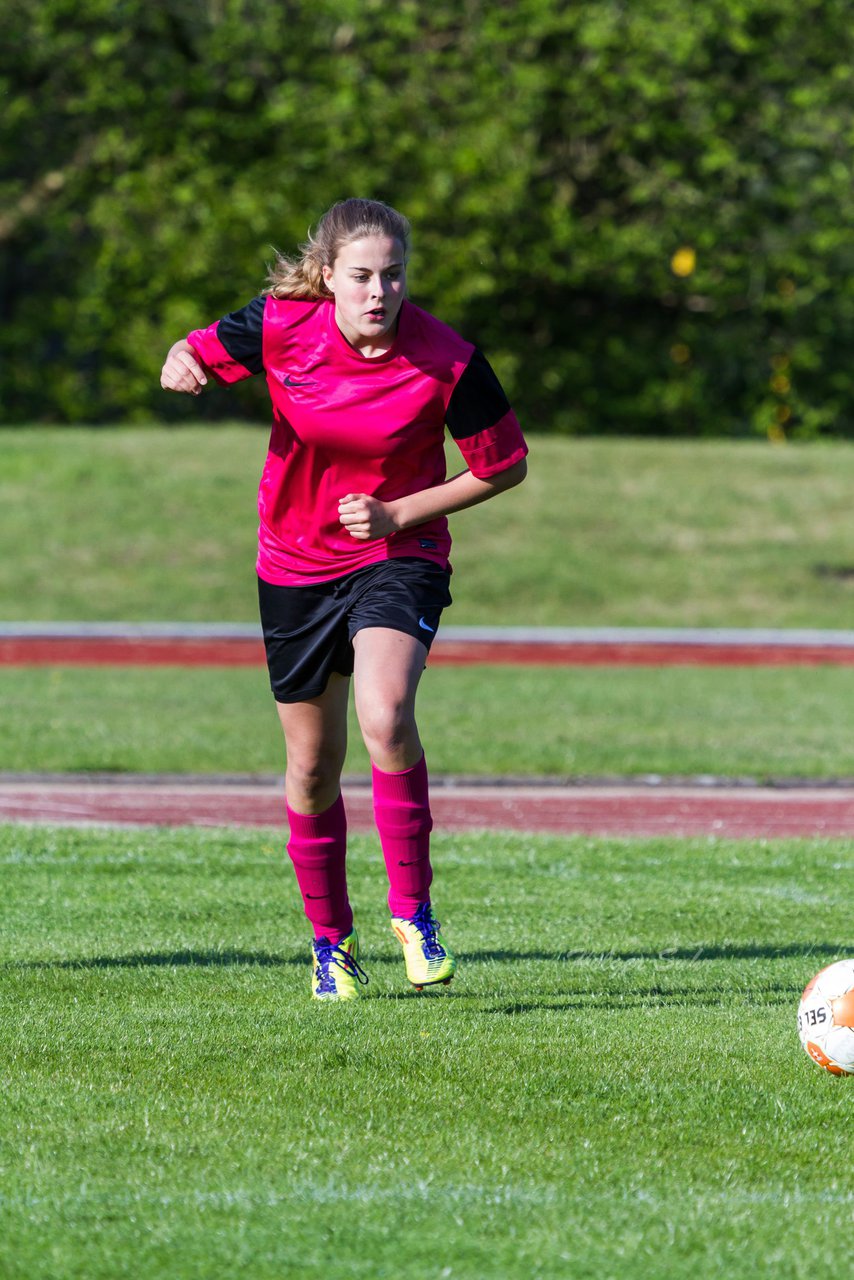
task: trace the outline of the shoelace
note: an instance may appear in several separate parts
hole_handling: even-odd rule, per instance
[[[336,991],[335,981],[330,972],[330,966],[334,961],[362,985],[367,985],[369,978],[353,956],[339,945],[321,941],[319,945],[315,944],[316,971],[318,976],[318,993],[328,993]]]
[[[439,958],[445,955],[444,949],[438,941],[437,936],[441,923],[433,918],[430,904],[422,904],[412,918],[412,922],[421,931],[423,938],[423,950],[427,960]]]

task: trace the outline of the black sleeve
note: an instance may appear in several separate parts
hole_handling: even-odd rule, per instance
[[[511,410],[505,393],[496,375],[482,352],[476,347],[470,360],[452,393],[446,411],[446,422],[453,439],[461,439],[472,436],[495,425]]]
[[[223,317],[218,323],[216,332],[219,340],[230,356],[255,375],[263,371],[263,350],[262,346],[263,322],[266,298],[258,296],[242,308]]]

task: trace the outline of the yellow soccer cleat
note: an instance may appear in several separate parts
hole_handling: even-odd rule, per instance
[[[427,986],[450,983],[456,969],[456,960],[445,944],[439,932],[440,924],[435,920],[429,903],[422,903],[412,918],[392,917],[391,926],[403,948],[407,978],[418,991]]]
[[[312,997],[319,1000],[334,1001],[354,999],[360,994],[357,984],[366,985],[369,979],[358,963],[358,937],[354,930],[337,944],[333,944],[324,936],[313,941]]]

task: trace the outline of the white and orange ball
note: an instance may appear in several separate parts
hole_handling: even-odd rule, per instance
[[[835,1075],[854,1075],[854,959],[845,959],[834,963],[818,972],[804,988],[798,1011],[798,1032],[804,1050],[820,1066]]]

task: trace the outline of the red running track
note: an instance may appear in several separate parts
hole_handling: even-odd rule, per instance
[[[541,666],[683,665],[768,666],[854,665],[854,646],[845,644],[773,643],[725,641],[700,644],[679,641],[613,640],[554,642],[443,639],[440,635],[432,648],[430,665],[521,664]],[[265,667],[264,649],[260,639],[216,637],[190,637],[0,636],[0,666],[87,665]]]
[[[454,832],[485,828],[603,835],[763,837],[767,836],[854,837],[854,789],[841,786],[787,788],[666,785],[561,786],[508,783],[466,785],[448,779],[435,781],[431,799],[438,828]],[[240,780],[111,778],[0,779],[0,820],[80,824],[235,825],[284,826],[281,785]],[[795,637],[703,637],[702,641],[631,636],[542,640],[438,637],[430,659],[436,664],[500,663],[542,665],[854,665],[854,642],[838,643],[837,633],[808,633]],[[148,665],[264,666],[261,639],[235,635],[0,635],[0,665]],[[374,829],[368,788],[354,785],[345,790],[351,827],[362,832]]]
[[[738,786],[701,786],[456,784],[447,779],[432,787],[431,802],[437,830],[457,833],[480,829],[615,836],[711,836],[733,838],[792,837],[854,837],[854,787],[799,787],[784,789]],[[90,781],[76,776],[65,781],[0,779],[0,821],[81,825],[240,825],[284,828],[282,784],[273,781],[143,779]],[[352,783],[344,787],[350,829],[361,832],[374,830],[370,787]]]

